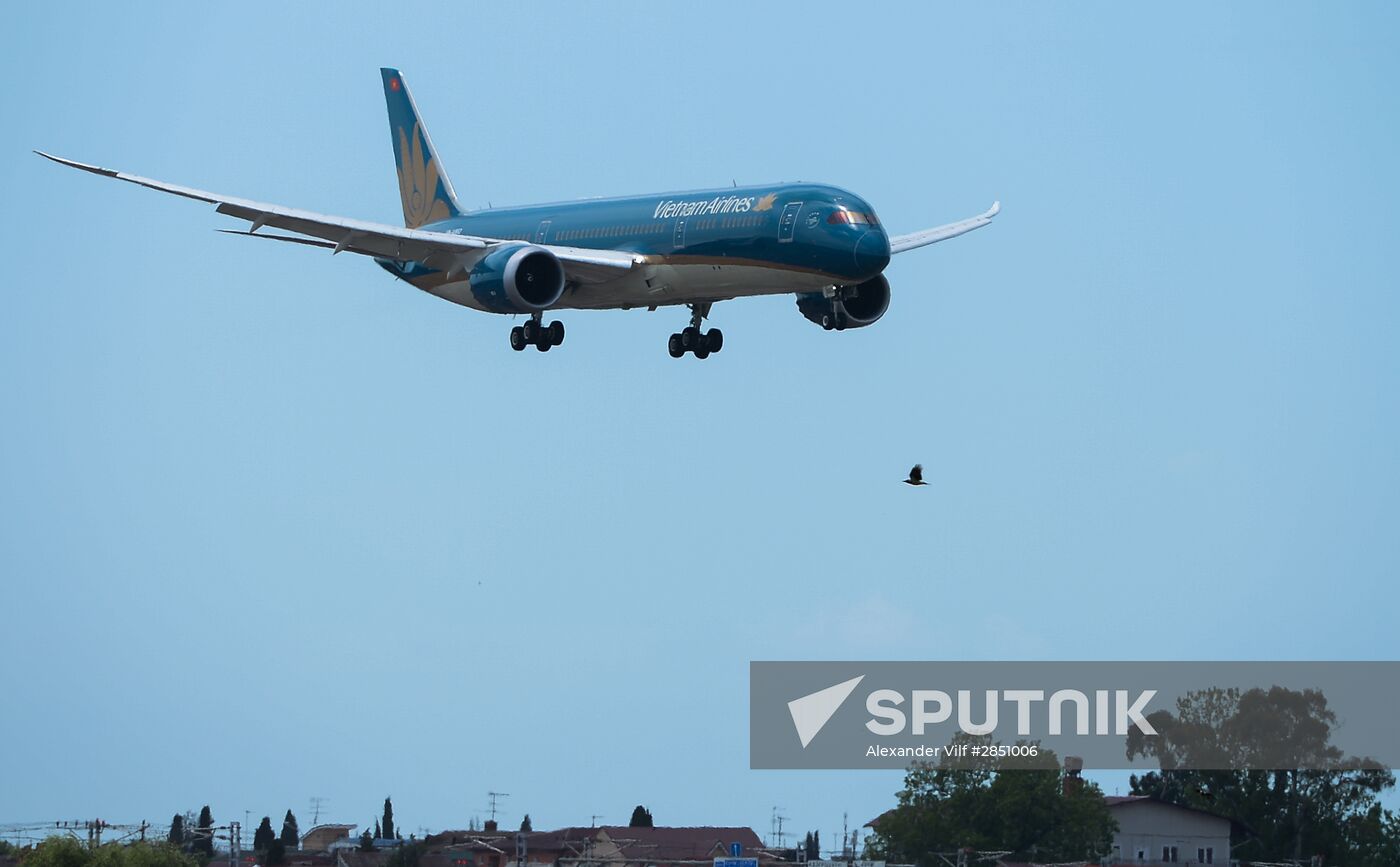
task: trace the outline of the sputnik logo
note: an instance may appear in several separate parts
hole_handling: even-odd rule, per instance
[[[807,747],[863,679],[864,675],[854,678],[788,702],[788,707],[797,733],[803,748]]]

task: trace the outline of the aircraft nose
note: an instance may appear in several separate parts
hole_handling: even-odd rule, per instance
[[[884,232],[878,229],[873,229],[865,233],[857,240],[854,251],[855,264],[858,270],[871,276],[881,273],[890,261],[891,251],[888,239]]]

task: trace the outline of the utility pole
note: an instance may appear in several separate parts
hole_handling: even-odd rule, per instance
[[[241,863],[241,824],[235,821],[230,824],[230,861],[231,867],[240,867]]]

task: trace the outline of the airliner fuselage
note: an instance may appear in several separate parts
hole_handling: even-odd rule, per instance
[[[823,287],[861,283],[879,275],[890,261],[890,243],[870,204],[846,189],[814,184],[784,184],[669,193],[483,210],[424,225],[423,230],[490,238],[517,243],[634,253],[640,266],[603,283],[573,284],[551,308],[591,309],[648,307],[767,294],[820,291]],[[382,267],[420,288],[451,301],[480,310],[506,313],[473,292],[469,274],[447,275],[445,270],[407,261],[378,258]]]

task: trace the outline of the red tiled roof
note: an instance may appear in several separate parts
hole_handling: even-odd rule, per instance
[[[348,867],[379,867],[386,863],[391,853],[387,851],[380,851],[366,852],[352,849],[339,851],[338,857],[344,861]]]
[[[446,830],[426,837],[425,842],[432,846],[466,846],[485,849],[481,842],[514,853],[517,832],[457,830]],[[569,827],[550,831],[525,832],[527,851],[544,850],[556,851],[565,849],[569,843],[580,843],[587,838],[596,836],[598,828]]]
[[[731,843],[739,843],[746,856],[753,857],[762,846],[762,842],[752,829],[745,827],[657,827],[602,826],[598,827],[571,827],[525,834],[527,857],[535,862],[537,853],[550,853],[565,858],[581,856],[587,841],[605,839],[619,850],[622,860],[652,862],[707,861],[719,854],[727,853]],[[424,841],[437,850],[435,854],[447,856],[453,852],[505,852],[514,860],[516,832],[491,832],[452,830],[428,836]],[[600,852],[595,852],[595,857],[606,857]]]
[[[652,827],[605,826],[598,829],[617,845],[626,859],[633,860],[672,861],[681,860],[708,860],[717,853],[726,853],[731,843],[738,843],[744,852],[751,854],[762,847],[762,842],[750,827]]]

